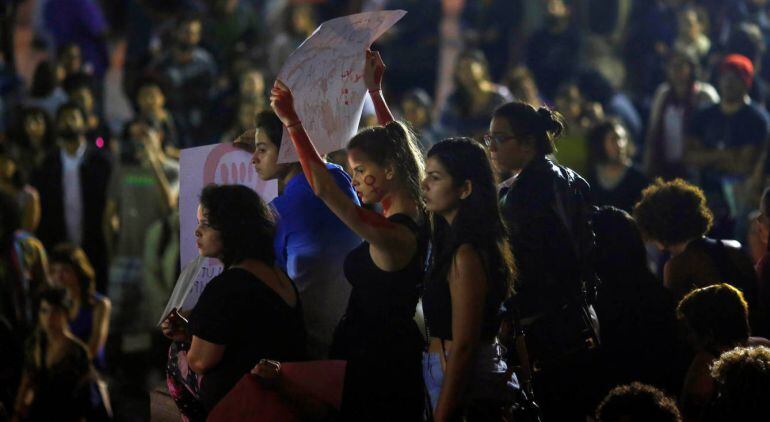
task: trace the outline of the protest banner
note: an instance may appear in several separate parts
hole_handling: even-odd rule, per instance
[[[314,145],[321,155],[345,148],[349,140],[357,131],[363,107],[366,90],[363,79],[365,60],[365,50],[386,31],[407,13],[402,10],[363,13],[332,19],[321,24],[287,59],[278,75],[278,79],[288,86],[292,92],[296,111]],[[277,162],[284,163],[299,161],[294,147],[285,130]]]

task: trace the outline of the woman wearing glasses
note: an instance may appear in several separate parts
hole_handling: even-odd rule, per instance
[[[542,402],[547,420],[572,420],[582,412],[581,403],[586,403],[574,389],[568,390],[563,380],[566,374],[587,380],[578,371],[585,366],[582,360],[585,345],[595,343],[590,309],[584,292],[593,288],[593,272],[590,267],[589,254],[595,237],[589,226],[589,184],[574,171],[554,163],[547,157],[556,150],[555,143],[564,130],[562,115],[545,107],[536,108],[524,102],[510,102],[496,109],[484,139],[489,149],[491,158],[498,170],[512,172],[514,176],[502,183],[500,191],[502,215],[509,230],[509,240],[517,265],[516,295],[506,303],[508,309],[517,313],[527,336],[530,363],[539,369],[535,386],[544,389],[535,394]],[[582,325],[564,326],[565,321],[586,322]],[[577,354],[566,354],[566,350],[578,350]]]

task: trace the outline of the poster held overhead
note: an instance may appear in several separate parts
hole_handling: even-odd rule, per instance
[[[357,131],[363,107],[366,90],[363,79],[366,49],[407,13],[402,10],[361,13],[333,19],[323,23],[288,57],[277,77],[292,91],[296,111],[314,145],[321,155],[344,148],[349,140]],[[278,158],[279,164],[299,161],[293,144],[288,137],[288,133],[284,131]]]

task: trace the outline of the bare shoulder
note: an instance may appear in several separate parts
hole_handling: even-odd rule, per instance
[[[476,249],[471,245],[466,243],[459,246],[454,256],[452,266],[450,272],[450,278],[461,277],[465,278],[469,276],[479,277],[485,273],[481,257]]]
[[[94,306],[94,311],[98,313],[98,312],[105,313],[109,312],[111,309],[111,302],[109,298],[103,296],[95,298]]]

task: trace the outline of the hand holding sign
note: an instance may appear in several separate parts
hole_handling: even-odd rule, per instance
[[[301,123],[294,108],[294,100],[291,91],[284,83],[277,79],[271,91],[270,100],[271,107],[272,107],[276,114],[286,127],[291,127]]]
[[[378,51],[366,50],[366,62],[364,72],[364,79],[365,85],[368,91],[376,91],[381,90],[381,85],[383,77],[384,71],[386,67]]]
[[[362,13],[338,18],[325,22],[286,60],[277,78],[291,90],[294,98],[294,109],[303,126],[320,154],[326,154],[343,148],[358,129],[367,86],[364,80],[367,61],[366,51],[374,41],[407,13],[401,10]],[[285,132],[278,158],[279,163],[297,162],[299,156]],[[385,66],[378,66],[375,60],[371,81],[374,90],[379,86]]]

